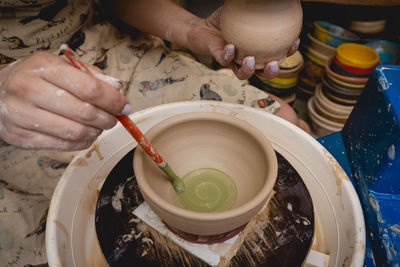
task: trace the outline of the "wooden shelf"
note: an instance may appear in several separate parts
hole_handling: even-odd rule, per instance
[[[300,0],[303,2],[313,2],[330,3],[337,4],[356,5],[375,6],[400,6],[400,0]]]

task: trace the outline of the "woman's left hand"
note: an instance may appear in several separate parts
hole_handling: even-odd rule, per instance
[[[230,67],[234,72],[238,78],[243,80],[251,77],[255,71],[255,60],[254,56],[248,56],[244,58],[242,64],[239,66],[232,61],[235,57],[235,46],[232,44],[227,44],[223,38],[220,29],[220,20],[221,8],[219,8],[211,15],[206,19],[197,19],[191,22],[192,30],[188,31],[187,42],[187,48],[199,54],[211,54],[219,64],[225,67]],[[265,79],[271,79],[277,76],[279,72],[279,65],[277,61],[270,61],[265,64],[263,71],[256,70],[260,76]],[[287,54],[289,56],[294,53],[295,53],[299,46],[300,39],[297,39],[289,50]]]

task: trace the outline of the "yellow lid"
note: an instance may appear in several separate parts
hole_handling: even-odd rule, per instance
[[[348,66],[360,68],[365,68],[365,69],[373,67],[379,63],[379,56],[377,52],[373,49],[365,45],[360,44],[356,43],[345,43],[338,46],[336,52],[336,58],[342,63]]]

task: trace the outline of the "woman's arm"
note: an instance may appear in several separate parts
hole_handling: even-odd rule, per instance
[[[178,46],[187,48],[196,53],[213,56],[222,66],[230,66],[238,77],[245,80],[254,74],[255,57],[251,56],[244,58],[240,68],[232,63],[235,56],[235,47],[231,44],[227,44],[222,37],[219,26],[220,13],[221,9],[217,9],[211,16],[206,19],[201,19],[180,6],[169,0],[117,0],[113,2],[115,15],[124,22],[140,30],[160,37]],[[279,69],[278,61],[270,61],[265,66],[263,76],[267,79],[277,76]],[[298,47],[298,42],[296,42],[291,50],[288,54],[294,53]]]

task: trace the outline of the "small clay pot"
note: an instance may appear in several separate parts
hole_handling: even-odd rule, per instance
[[[288,51],[299,36],[302,27],[303,15],[301,4],[299,0],[226,0],[222,8],[220,21],[222,34],[226,42],[234,44],[236,48],[236,52],[235,63],[242,64],[243,58],[247,56],[254,56],[256,61],[255,65],[256,69],[263,69],[265,64],[269,61],[274,60],[280,61],[286,57]]]
[[[192,112],[175,116],[161,122],[149,130],[146,135],[150,141],[168,163],[178,176],[182,177],[190,171],[201,168],[211,168],[219,170],[230,176],[236,185],[237,189],[237,198],[232,208],[224,211],[210,212],[198,212],[185,209],[176,202],[176,195],[169,180],[148,155],[139,147],[135,150],[134,161],[134,170],[140,190],[145,201],[160,218],[170,226],[186,233],[201,235],[214,235],[229,232],[247,223],[265,205],[277,178],[277,160],[275,152],[267,138],[258,130],[246,121],[231,116],[213,112]]]

